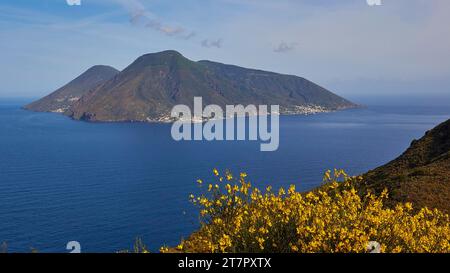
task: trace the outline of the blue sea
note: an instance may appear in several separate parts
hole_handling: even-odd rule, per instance
[[[20,108],[26,101],[1,100],[0,105],[0,242],[7,242],[9,252],[30,252],[32,248],[42,252],[68,252],[65,248],[68,241],[79,241],[83,252],[114,252],[131,248],[138,236],[153,251],[164,245],[175,245],[199,226],[197,211],[188,201],[189,193],[198,193],[199,189],[195,181],[200,178],[206,182],[211,181],[213,168],[247,172],[249,180],[258,187],[270,185],[277,187],[295,184],[299,190],[310,190],[321,183],[323,174],[327,169],[342,168],[351,174],[360,174],[388,162],[401,154],[413,140],[419,138],[428,130],[450,117],[450,107],[370,106],[366,108],[309,116],[281,116],[280,121],[280,148],[275,152],[260,152],[260,143],[251,141],[211,142],[204,141],[178,142],[171,139],[170,124],[115,123],[117,124],[78,122],[57,114],[28,112]]]

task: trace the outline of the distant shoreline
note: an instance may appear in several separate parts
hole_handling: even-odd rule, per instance
[[[164,115],[158,118],[148,118],[145,120],[106,120],[84,119],[83,118],[77,119],[72,116],[67,114],[67,112],[57,111],[37,111],[26,107],[26,105],[22,105],[20,108],[27,111],[38,113],[45,113],[56,114],[60,115],[65,116],[75,121],[79,121],[91,123],[144,123],[171,124],[180,120],[171,117],[170,115]],[[284,109],[277,115],[284,116],[310,116],[318,114],[332,113],[337,112],[355,109],[363,109],[368,108],[368,106],[362,105],[356,105],[352,107],[343,107],[336,109],[326,109],[325,107],[317,106],[298,106],[291,110]],[[200,122],[204,122],[217,120],[244,117],[236,115],[232,117],[218,118],[213,118],[211,119],[205,118]],[[201,121],[193,120],[185,120],[185,122],[197,123]],[[245,117],[259,116],[257,113],[252,115],[245,115]],[[269,112],[266,116],[270,116]]]

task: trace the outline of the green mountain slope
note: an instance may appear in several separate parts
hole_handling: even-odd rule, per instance
[[[450,214],[450,119],[429,131],[419,140],[412,141],[411,147],[398,158],[383,166],[371,171],[364,175],[366,187],[373,190],[378,193],[385,188],[389,189],[391,205],[397,202],[412,202],[417,207],[437,208]]]
[[[282,113],[301,113],[305,111],[329,111],[355,107],[356,105],[303,78],[244,68],[207,61],[191,61],[175,51],[165,51],[160,53],[148,54],[140,57],[114,78],[85,95],[70,108],[67,114],[75,119],[94,121],[167,121],[173,106],[179,104],[184,104],[192,107],[194,97],[199,96],[203,98],[203,104],[217,104],[223,107],[230,104],[279,104]]]

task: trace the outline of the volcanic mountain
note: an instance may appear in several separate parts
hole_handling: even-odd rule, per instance
[[[250,69],[208,61],[191,61],[175,51],[165,51],[156,53],[141,56],[121,72],[102,84],[90,90],[72,104],[64,113],[75,119],[91,121],[170,121],[170,112],[173,106],[181,103],[192,107],[194,97],[202,97],[204,105],[209,104],[216,104],[220,106],[241,104],[245,105],[252,104],[280,105],[280,112],[286,114],[295,114],[330,111],[356,107],[356,105],[305,79],[300,77]]]
[[[68,110],[71,106],[90,90],[95,88],[109,80],[120,72],[114,68],[109,66],[98,65],[90,68],[82,74],[72,81],[49,95],[24,107],[26,109],[39,112],[58,112],[63,113]]]
[[[411,145],[401,156],[387,164],[365,174],[365,187],[379,193],[386,188],[389,192],[389,201],[393,204],[400,202],[411,202],[418,208],[426,207],[431,208],[437,208],[446,213],[450,213],[450,120],[448,120],[429,131],[419,140],[414,140]]]

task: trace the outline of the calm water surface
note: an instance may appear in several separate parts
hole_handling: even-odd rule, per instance
[[[397,156],[408,147],[412,139],[421,137],[425,131],[450,118],[450,108],[404,107],[387,107],[375,106],[362,109],[310,116],[289,116],[280,118],[280,149],[275,152],[264,153],[259,151],[259,143],[246,141],[236,142],[174,142],[170,135],[170,125],[129,123],[111,124],[96,124],[73,121],[57,114],[35,113],[19,109],[22,102],[0,101],[0,242],[6,241],[10,252],[29,252],[31,247],[43,252],[66,252],[65,246],[68,241],[75,240],[81,242],[83,252],[111,252],[131,248],[136,237],[142,237],[144,242],[154,251],[164,244],[173,245],[197,227],[197,212],[188,201],[188,195],[199,191],[195,181],[199,178],[209,181],[212,168],[230,169],[236,172],[246,171],[253,184],[261,187],[270,184],[276,187],[294,184],[301,190],[311,189],[320,183],[324,170],[332,168],[343,168],[351,174],[358,174],[385,163]]]

